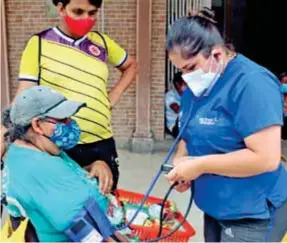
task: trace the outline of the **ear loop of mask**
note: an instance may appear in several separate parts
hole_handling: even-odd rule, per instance
[[[222,65],[223,67],[223,62],[221,58],[217,63],[218,63],[218,68],[217,66],[216,74],[219,75],[221,71]],[[212,59],[210,67],[209,72],[211,72],[212,64],[213,64],[213,60],[216,60],[215,55],[212,51],[211,56],[212,54]]]
[[[212,52],[211,54],[211,58],[209,68],[208,73],[210,73],[212,68],[213,62],[213,61],[215,58],[214,54]],[[218,71],[218,70],[217,69],[217,71]]]
[[[222,60],[221,60],[217,62],[218,66],[216,72],[216,74],[213,79],[210,85],[209,86],[208,90],[213,89],[212,88],[218,79],[221,74],[222,62]],[[213,63],[213,58],[214,60],[216,59],[214,54],[212,53],[211,59],[212,58],[210,65],[209,72],[210,74],[211,72],[211,71]],[[210,91],[206,91],[208,92]]]

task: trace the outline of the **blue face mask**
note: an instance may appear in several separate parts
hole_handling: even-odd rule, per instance
[[[281,92],[285,94],[287,93],[287,84],[283,83],[285,84],[282,84],[281,88]]]
[[[62,122],[55,123],[56,126],[52,136],[48,138],[54,143],[61,149],[68,150],[74,147],[79,143],[81,131],[79,126],[76,121],[72,120],[68,123],[60,123]]]

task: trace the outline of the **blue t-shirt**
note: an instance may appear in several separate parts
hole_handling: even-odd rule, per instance
[[[272,73],[240,54],[227,65],[224,72],[211,89],[206,94],[198,98],[193,95],[190,89],[185,90],[182,99],[182,108],[180,122],[180,126],[186,122],[188,112],[192,109],[190,121],[182,137],[186,143],[189,156],[201,156],[213,154],[223,154],[246,148],[244,138],[272,125],[282,125],[282,96],[280,90],[280,83]],[[271,202],[275,207],[279,207],[287,198],[287,172],[282,163],[276,171],[246,178],[234,178],[208,174],[204,174],[195,180],[195,202],[204,212],[218,219],[259,218],[270,218],[267,201]]]
[[[7,197],[17,201],[24,209],[35,228],[40,241],[52,242],[63,241],[69,241],[69,239],[63,232],[71,223],[75,215],[82,210],[87,199],[92,198],[96,200],[101,208],[106,212],[108,208],[108,199],[99,192],[97,179],[87,179],[87,172],[80,167],[63,152],[58,156],[52,156],[48,153],[21,147],[12,144],[9,148],[5,161],[3,181],[3,189]],[[13,205],[9,205],[8,208],[9,213],[16,217],[19,212]]]

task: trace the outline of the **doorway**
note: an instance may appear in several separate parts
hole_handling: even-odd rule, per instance
[[[287,71],[287,63],[286,59],[287,55],[287,42],[283,35],[287,28],[287,20],[285,12],[287,5],[287,1],[255,0],[225,0],[226,15],[225,22],[226,29],[225,30],[226,37],[234,44],[237,51],[245,55],[249,58],[272,71],[275,75],[279,75],[282,71]]]

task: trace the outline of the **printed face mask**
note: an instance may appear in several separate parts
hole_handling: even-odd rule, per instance
[[[81,131],[79,126],[76,121],[72,120],[68,123],[54,122],[56,123],[54,123],[50,121],[47,121],[56,125],[52,135],[48,138],[54,143],[61,149],[68,150],[74,147],[79,143]]]

